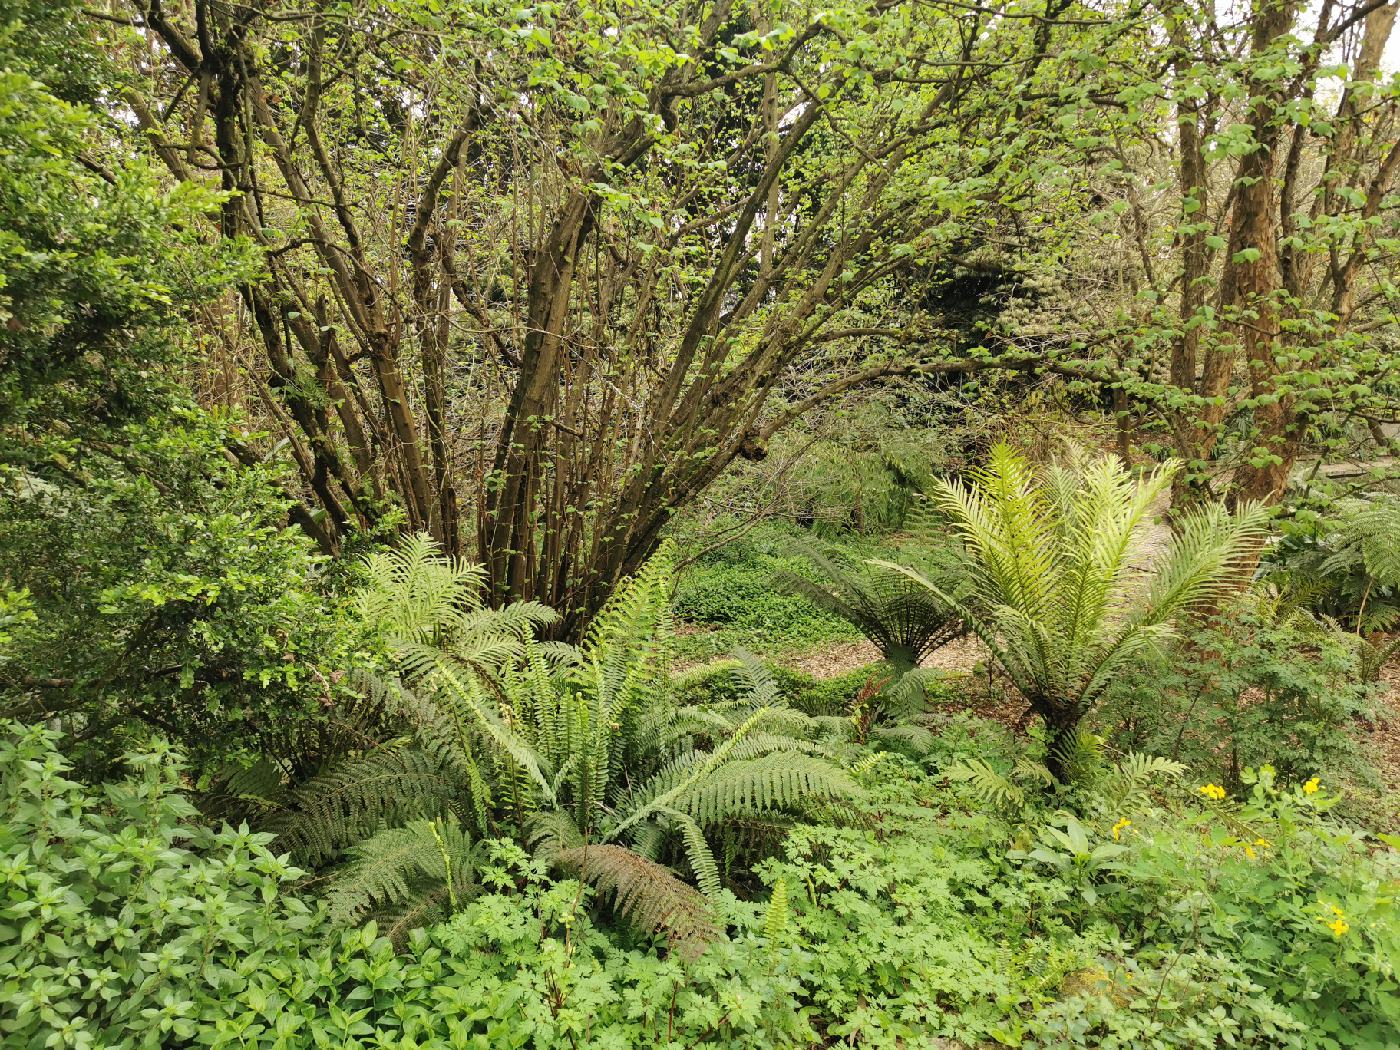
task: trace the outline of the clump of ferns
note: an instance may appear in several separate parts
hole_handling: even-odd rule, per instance
[[[928,685],[938,679],[937,672],[919,667],[924,658],[968,632],[962,613],[945,595],[964,596],[965,586],[956,552],[938,538],[938,530],[926,511],[920,509],[909,523],[926,540],[927,551],[918,561],[921,572],[940,581],[942,592],[930,591],[899,570],[878,563],[855,563],[839,556],[830,556],[810,544],[802,549],[816,578],[785,572],[775,577],[775,584],[805,598],[823,610],[844,619],[861,631],[879,650],[885,671],[871,676],[880,688],[861,692],[856,713],[868,723],[856,734],[862,743],[875,726],[897,725],[922,711]]]
[[[882,566],[829,555],[811,545],[803,545],[803,553],[816,578],[790,573],[779,573],[774,583],[806,598],[820,608],[853,624],[875,644],[896,676],[918,667],[926,656],[967,632],[961,614],[943,597],[918,586],[905,575]],[[941,580],[949,591],[959,590],[957,564],[950,552],[934,546],[928,556],[920,560],[920,570]],[[932,526],[920,525],[921,531],[932,533]]]
[[[394,656],[397,675],[367,681],[402,716],[404,735],[352,756],[293,792],[279,822],[280,844],[305,863],[324,864],[350,849],[352,861],[329,879],[332,905],[348,920],[388,910],[405,921],[427,921],[471,892],[472,842],[503,832],[519,836],[553,869],[593,884],[622,917],[690,952],[719,934],[708,904],[723,885],[712,842],[736,822],[795,812],[813,800],[853,795],[856,784],[811,741],[787,732],[801,716],[779,703],[772,680],[756,670],[749,694],[731,706],[677,709],[668,691],[671,555],[665,549],[613,595],[577,647],[533,641],[533,629],[551,619],[548,609],[529,603],[492,611],[481,606],[478,570],[440,557],[425,539],[372,559],[361,610]]]

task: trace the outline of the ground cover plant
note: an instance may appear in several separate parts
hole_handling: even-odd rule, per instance
[[[902,0],[502,3],[498,0],[0,0],[0,1043],[6,1050],[772,1048],[1392,1050],[1400,1030],[1400,607],[1396,253],[1400,248],[1397,0],[1243,3]]]

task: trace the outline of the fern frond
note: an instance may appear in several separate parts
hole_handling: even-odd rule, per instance
[[[1016,810],[1024,806],[1026,799],[1025,791],[984,760],[973,758],[950,767],[946,772],[949,781],[967,783],[979,799],[999,809]]]
[[[779,751],[753,759],[730,761],[691,785],[672,799],[668,807],[683,811],[705,827],[733,817],[754,816],[777,810],[789,810],[809,799],[853,797],[863,793],[847,773],[827,761],[789,751]]]
[[[550,810],[535,815],[531,821],[529,843],[538,858],[547,863],[552,863],[555,857],[562,852],[584,846],[584,836],[569,813],[559,810]]]
[[[1102,793],[1104,797],[1118,803],[1134,800],[1142,794],[1154,780],[1177,780],[1186,772],[1186,767],[1181,763],[1159,756],[1130,752],[1116,763],[1105,780]]]
[[[705,947],[719,937],[721,932],[711,915],[704,895],[681,880],[669,869],[618,844],[580,846],[559,851],[552,860],[556,868],[579,877],[611,900],[617,913],[638,928],[667,936],[673,947],[682,957],[693,958],[704,952]]]
[[[773,888],[767,905],[765,909],[763,926],[765,937],[771,947],[779,947],[784,939],[789,919],[789,907],[787,881],[780,877]]]
[[[882,657],[902,672],[916,666],[924,657],[967,631],[959,611],[936,590],[925,589],[901,573],[872,562],[856,566],[829,557],[812,545],[803,545],[802,552],[821,580],[817,581],[791,572],[780,573],[773,579],[776,586],[803,597],[822,610],[846,620],[868,637],[881,650]],[[950,579],[943,582],[956,590]]]
[[[718,896],[721,886],[718,866],[701,827],[686,814],[676,810],[666,809],[662,814],[672,821],[680,833],[685,849],[686,860],[699,887],[706,896],[712,899]]]
[[[335,922],[355,925],[375,910],[396,913],[405,908],[421,909],[426,893],[434,900],[456,898],[458,888],[470,884],[475,861],[471,840],[453,818],[440,821],[420,820],[384,830],[363,841],[352,850],[352,862],[335,874],[328,895],[330,914]]]
[[[365,755],[349,759],[291,793],[286,810],[272,821],[269,829],[277,833],[276,849],[290,853],[298,863],[310,867],[320,866],[350,844],[367,838],[385,826],[416,817],[437,815],[449,811],[460,797],[461,783],[429,755],[405,738],[390,742]]]

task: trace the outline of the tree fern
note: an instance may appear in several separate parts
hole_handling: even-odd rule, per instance
[[[1155,502],[1167,492],[1177,467],[1169,464],[1138,480],[1112,455],[1039,471],[1003,444],[994,449],[988,466],[969,483],[940,481],[933,494],[937,504],[953,521],[969,550],[971,590],[967,599],[950,594],[914,569],[884,562],[955,605],[1048,729],[1047,765],[1058,781],[1071,775],[1063,759],[1081,721],[1117,677],[1173,634],[1173,622],[1196,607],[1221,599],[1258,547],[1264,520],[1262,509],[1250,505],[1233,514],[1216,505],[1185,514],[1164,553],[1148,558],[1148,517]],[[1135,566],[1142,557],[1151,561],[1145,577]]]
[[[917,666],[924,657],[966,632],[960,611],[939,592],[924,588],[899,571],[875,564],[853,565],[829,556],[808,545],[803,552],[820,579],[815,580],[793,573],[780,573],[774,580],[778,586],[809,599],[816,606],[851,623],[876,645],[884,659],[900,674]],[[957,593],[958,581],[946,557],[933,566],[923,566],[925,575],[936,577],[944,590]]]

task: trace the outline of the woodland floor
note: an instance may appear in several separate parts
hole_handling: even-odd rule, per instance
[[[1384,709],[1380,717],[1362,721],[1357,727],[1357,738],[1363,750],[1375,763],[1389,797],[1400,797],[1400,666],[1393,664],[1383,671],[1380,699]],[[861,640],[853,642],[830,642],[806,649],[774,655],[775,662],[818,679],[831,678],[873,663],[879,659],[879,651],[870,641]],[[1018,732],[1025,732],[1028,722],[1026,706],[1003,689],[968,689],[964,709],[1007,726]],[[924,660],[922,666],[942,670],[954,678],[984,674],[986,649],[977,638],[966,636],[939,649]]]

